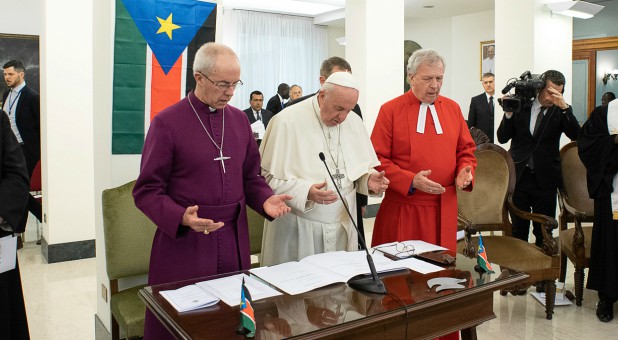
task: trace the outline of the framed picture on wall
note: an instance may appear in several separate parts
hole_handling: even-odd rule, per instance
[[[484,41],[480,43],[480,53],[481,57],[480,62],[480,79],[482,80],[483,74],[487,73],[491,73],[495,74],[495,40],[489,41]]]
[[[39,51],[39,37],[35,35],[0,34],[0,66],[13,59],[18,59],[22,61],[26,69],[25,74],[25,80],[29,87],[40,93],[40,74]],[[7,89],[6,82],[0,81],[0,102],[2,97],[1,96]]]

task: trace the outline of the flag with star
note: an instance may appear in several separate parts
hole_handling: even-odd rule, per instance
[[[244,277],[243,277],[241,289],[240,316],[240,323],[239,328],[242,328],[238,333],[244,334],[247,337],[254,337],[256,329],[256,324],[253,306],[252,305],[252,301],[250,293],[245,284]]]
[[[157,113],[185,97],[186,93],[194,88],[195,81],[192,75],[192,64],[195,53],[202,44],[215,41],[216,17],[216,1],[186,0],[116,0],[114,51],[113,103],[112,112],[112,154],[141,154],[145,134],[152,119]]]
[[[488,260],[487,255],[482,239],[482,235],[479,234],[478,243],[477,260],[477,264],[487,273],[494,273],[493,269],[489,261]]]

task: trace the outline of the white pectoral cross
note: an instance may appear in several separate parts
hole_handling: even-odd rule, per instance
[[[225,163],[223,162],[226,160],[228,160],[232,157],[229,157],[223,156],[222,149],[219,149],[219,157],[212,159],[215,161],[220,161],[223,169],[224,173],[226,173]]]
[[[338,168],[336,168],[336,172],[333,176],[333,177],[337,182],[336,184],[339,189],[343,189],[342,186],[341,180],[346,177],[345,176],[345,175],[341,173],[340,172]]]

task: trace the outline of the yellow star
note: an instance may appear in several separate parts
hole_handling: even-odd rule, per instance
[[[164,20],[164,19],[157,17],[157,19],[161,25],[161,26],[157,32],[157,34],[163,33],[163,32],[167,33],[168,36],[171,41],[172,39],[172,31],[181,27],[177,25],[172,22],[172,14],[171,12],[167,19]]]

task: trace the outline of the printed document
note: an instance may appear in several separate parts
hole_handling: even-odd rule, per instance
[[[16,236],[7,236],[0,239],[0,274],[14,269],[16,264],[17,238]]]

